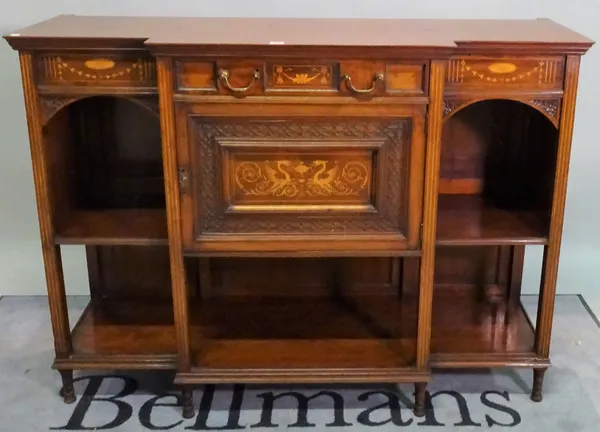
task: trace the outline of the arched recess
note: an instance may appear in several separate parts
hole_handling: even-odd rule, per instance
[[[83,211],[107,211],[129,209],[164,209],[165,204],[160,125],[156,97],[92,95],[61,98],[44,96],[39,98],[44,118],[43,135],[48,169],[53,192],[54,207],[60,214],[55,217],[60,222],[75,213]]]
[[[106,97],[116,98],[131,102],[144,108],[159,117],[159,105],[157,96],[130,96],[118,95],[110,96],[88,95],[66,96],[47,96],[45,95],[40,97],[40,103],[42,118],[42,125],[44,126],[61,110],[67,107],[71,104],[84,99],[97,97],[102,98],[108,98]]]
[[[504,97],[501,99],[477,98],[471,99],[466,99],[446,100],[444,103],[444,121],[446,121],[461,110],[480,102],[498,100],[512,101],[518,103],[526,105],[538,111],[546,117],[557,129],[559,124],[560,106],[560,99],[527,99]]]
[[[479,209],[493,209],[515,213],[502,213],[509,217],[523,221],[523,232],[532,227],[531,236],[539,235],[542,239],[547,231],[553,189],[558,140],[557,118],[542,107],[521,100],[503,99],[486,99],[482,100],[470,100],[453,107],[446,106],[442,135],[440,174],[440,206],[447,209],[467,205]],[[482,212],[476,221],[481,222]]]

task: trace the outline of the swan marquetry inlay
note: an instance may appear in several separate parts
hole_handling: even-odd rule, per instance
[[[291,199],[312,199],[320,197],[349,197],[361,195],[369,186],[371,169],[361,161],[351,161],[341,162],[337,161],[317,160],[309,162],[298,160],[266,160],[264,161],[240,161],[235,168],[235,183],[238,190],[245,197],[269,197]]]

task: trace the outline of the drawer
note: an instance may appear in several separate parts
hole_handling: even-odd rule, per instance
[[[224,94],[238,97],[260,95],[264,93],[264,62],[253,60],[221,60],[213,61],[181,60],[176,63],[176,91],[187,93]]]
[[[337,94],[345,96],[420,95],[426,94],[426,81],[427,67],[426,63],[393,63],[365,61],[343,61],[341,62],[311,62],[306,64],[298,63],[275,62],[266,64],[266,88],[269,93],[310,92],[324,94]]]
[[[426,63],[379,62],[375,61],[347,61],[340,64],[340,91],[346,95],[361,96],[371,95],[376,96],[427,95],[426,87],[428,70]]]
[[[423,127],[423,117],[408,114],[404,117],[367,116],[355,117],[333,117],[334,107],[322,107],[310,117],[287,113],[284,106],[269,106],[269,115],[245,104],[225,106],[220,113],[210,113],[212,107],[198,106],[177,109],[178,149],[179,164],[184,171],[182,211],[184,223],[184,242],[188,250],[204,252],[354,250],[389,251],[406,249],[415,245],[417,240],[422,190],[423,133],[415,130]]]
[[[501,86],[505,89],[515,88],[548,89],[562,89],[564,74],[564,57],[556,57],[519,58],[505,57],[479,57],[471,56],[451,59],[448,64],[446,78],[447,88],[492,88]]]
[[[222,61],[179,60],[177,64],[177,91],[210,94],[228,94],[233,96],[284,95],[300,94],[326,96],[352,96],[359,97],[380,96],[425,95],[428,69],[426,62],[415,62],[339,61],[307,60],[280,61],[240,60]]]
[[[66,86],[73,85],[107,87],[149,87],[156,88],[156,67],[155,62],[152,58],[142,55],[116,55],[112,53],[91,53],[89,54],[79,54],[41,55],[36,58],[36,82],[42,86]]]

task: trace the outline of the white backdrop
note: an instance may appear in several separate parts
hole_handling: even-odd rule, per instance
[[[105,0],[99,3],[76,0],[58,0],[46,1],[26,0],[14,1],[0,0],[3,12],[0,16],[0,32],[4,34],[58,14],[113,15],[292,17],[349,17],[368,18],[387,17],[412,18],[549,18],[580,32],[600,43],[600,10],[596,0],[433,0],[424,1],[404,0],[304,0],[300,2],[289,0],[229,0],[225,1],[189,0],[170,1],[152,0]],[[4,40],[0,43],[0,295],[46,294],[26,126],[17,55]],[[595,118],[600,89],[597,81],[600,74],[600,46],[595,46],[583,59],[577,110],[558,289],[560,293],[582,293],[593,296],[600,273],[600,225],[596,218],[600,216],[596,193],[600,180],[600,148],[596,140],[600,135],[600,118]],[[68,294],[88,293],[84,253],[81,247],[62,248]],[[529,247],[526,256],[524,291],[533,293],[538,290],[541,255],[540,247]]]

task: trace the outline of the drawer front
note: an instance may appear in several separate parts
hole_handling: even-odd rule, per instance
[[[176,67],[177,81],[176,91],[210,94],[225,94],[236,96],[279,95],[300,94],[326,96],[353,96],[358,97],[381,96],[426,95],[426,80],[428,68],[426,62],[343,61],[303,60],[262,61],[258,60],[179,60]]]
[[[564,73],[564,59],[560,57],[516,58],[469,57],[451,59],[448,65],[446,80],[448,88],[461,87],[491,88],[500,86],[507,88],[558,89],[562,88]]]
[[[361,96],[371,95],[376,96],[426,95],[426,89],[427,63],[402,63],[370,61],[347,61],[341,63],[340,91],[346,95]]]
[[[428,64],[424,63],[419,64],[403,63],[388,63],[386,66],[386,86],[387,92],[393,95],[399,95],[403,94],[412,95],[428,95],[427,85],[429,71]]]
[[[221,94],[235,96],[247,96],[260,95],[264,93],[264,83],[263,62],[255,60],[224,60],[220,59],[216,61],[178,60],[176,66],[176,91],[188,93]]]
[[[56,86],[78,85],[108,87],[156,87],[156,66],[153,59],[142,55],[122,55],[94,53],[73,55],[71,54],[51,55],[38,56],[36,62],[37,81],[39,85]]]
[[[303,249],[303,243],[311,243],[310,249],[348,248],[348,242],[355,242],[353,248],[407,249],[411,150],[413,118],[313,118],[284,116],[246,118],[187,114],[188,119],[177,123],[187,129],[178,139],[186,139],[188,155],[182,158],[188,162],[190,182],[184,197],[185,242],[188,249],[205,251],[272,250]],[[416,147],[416,160],[422,160],[422,142]],[[421,170],[417,162],[414,170]]]

